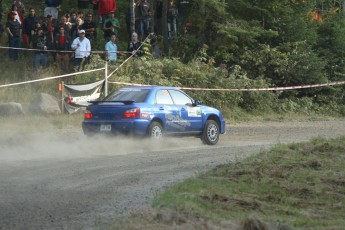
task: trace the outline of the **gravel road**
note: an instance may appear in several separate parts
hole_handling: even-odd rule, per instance
[[[158,143],[143,139],[125,138],[112,138],[100,137],[96,139],[89,139],[84,137],[80,129],[59,131],[53,130],[48,130],[44,133],[33,133],[29,134],[17,131],[12,125],[10,130],[0,127],[0,229],[98,229],[131,212],[149,205],[154,195],[165,187],[220,164],[237,161],[249,155],[279,143],[287,143],[304,141],[316,136],[331,137],[345,135],[345,121],[319,121],[315,122],[270,122],[246,123],[228,126],[227,134],[222,136],[218,145],[214,146],[204,146],[198,138],[168,138]]]

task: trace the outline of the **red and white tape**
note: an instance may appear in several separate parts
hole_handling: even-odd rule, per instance
[[[289,90],[300,89],[315,88],[329,86],[345,85],[345,81],[340,81],[342,82],[335,82],[319,84],[308,85],[298,86],[277,87],[263,88],[233,88],[235,89],[229,88],[218,88],[220,89],[214,88],[201,88],[181,87],[176,87],[178,88],[186,90],[203,91],[280,91]],[[109,83],[121,85],[136,86],[149,86],[151,85],[139,84],[135,83],[117,82],[107,82]]]

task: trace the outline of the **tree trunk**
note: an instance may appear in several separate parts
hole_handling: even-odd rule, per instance
[[[167,14],[168,4],[168,0],[163,0],[162,13],[162,31],[163,39],[164,49],[164,53],[168,53],[168,37]]]
[[[135,30],[135,5],[134,7],[135,2],[134,0],[130,0],[130,7],[131,17],[131,21],[130,28],[132,34]]]

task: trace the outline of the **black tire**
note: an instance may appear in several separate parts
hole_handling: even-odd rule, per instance
[[[148,130],[148,136],[152,138],[153,139],[161,139],[163,135],[163,129],[162,125],[158,122],[155,121],[151,123]]]
[[[201,139],[202,140],[204,144],[210,145],[214,145],[218,143],[220,131],[218,122],[217,122],[214,120],[207,120]]]

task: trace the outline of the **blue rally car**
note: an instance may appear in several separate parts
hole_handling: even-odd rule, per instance
[[[88,106],[84,114],[84,119],[82,123],[83,132],[87,135],[91,135],[97,133],[130,133],[143,136],[147,136],[158,139],[167,134],[174,134],[181,135],[183,134],[199,136],[205,144],[214,145],[218,142],[220,134],[225,134],[225,122],[220,111],[214,108],[202,105],[198,100],[194,100],[185,93],[177,88],[172,87],[154,86],[139,86],[137,87],[129,87],[121,88],[108,95],[104,100],[91,102],[92,104]]]

